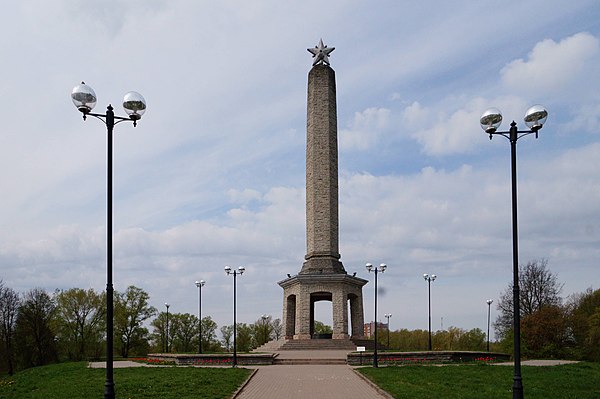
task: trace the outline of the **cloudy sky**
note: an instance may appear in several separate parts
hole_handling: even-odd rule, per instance
[[[111,102],[120,115],[123,93],[133,90],[143,93],[149,107],[137,127],[124,123],[116,126],[114,150],[114,281],[117,291],[133,284],[149,292],[152,304],[161,310],[168,301],[173,312],[198,312],[195,280],[204,279],[203,312],[221,325],[232,323],[232,279],[223,272],[224,266],[245,266],[247,271],[238,281],[238,321],[252,323],[264,313],[281,318],[283,291],[276,282],[300,270],[305,252],[305,178],[306,84],[312,60],[306,49],[322,40],[332,48],[331,61],[337,80],[340,187],[340,250],[345,269],[371,281],[364,287],[365,320],[373,320],[373,276],[365,272],[364,263],[388,263],[388,271],[380,276],[379,317],[392,312],[391,328],[427,329],[427,286],[422,273],[438,274],[432,286],[433,327],[487,328],[487,298],[496,300],[512,279],[510,152],[509,141],[499,136],[490,141],[478,124],[484,109],[495,106],[504,112],[504,130],[513,119],[524,129],[522,118],[529,105],[546,105],[550,115],[537,140],[531,135],[518,142],[520,262],[544,258],[564,285],[563,296],[600,286],[600,14],[597,0],[467,1],[252,1],[29,1],[5,3],[0,18],[0,112],[4,123],[0,131],[0,279],[20,293],[37,286],[51,291],[76,287],[106,288],[106,127],[92,117],[84,122],[70,100],[70,89],[83,80],[97,91],[99,113]],[[330,305],[318,305],[318,317],[330,324]]]

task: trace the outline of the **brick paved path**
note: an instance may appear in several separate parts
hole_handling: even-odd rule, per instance
[[[268,399],[272,398],[283,399],[304,399],[308,398],[331,399],[379,399],[386,398],[354,372],[350,366],[344,365],[278,365],[257,367],[257,371],[250,381],[237,395],[235,399]]]

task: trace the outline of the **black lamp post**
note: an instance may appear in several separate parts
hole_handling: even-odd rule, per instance
[[[268,342],[269,334],[269,322],[270,316],[264,315],[264,313],[261,317],[263,323],[263,327],[264,343],[266,343]]]
[[[490,319],[491,309],[491,305],[493,301],[492,299],[488,299],[486,302],[488,306],[488,310],[487,327],[487,352],[491,351],[490,350],[489,343],[490,345]]]
[[[146,101],[138,92],[129,92],[125,94],[123,101],[123,107],[129,117],[114,116],[113,108],[109,103],[106,114],[91,113],[97,101],[96,94],[91,87],[83,82],[72,89],[71,95],[72,101],[79,111],[83,113],[83,117],[85,121],[88,115],[95,117],[103,122],[107,128],[107,274],[106,297],[106,342],[106,379],[104,387],[104,399],[115,399],[115,394],[113,374],[113,329],[114,311],[113,298],[114,290],[113,286],[112,247],[112,205],[113,133],[114,125],[124,121],[131,121],[135,127],[146,109]]]
[[[169,353],[169,309],[170,305],[167,303],[165,303],[166,309],[166,353]]]
[[[546,109],[540,105],[534,105],[528,109],[525,115],[524,120],[529,130],[521,131],[517,130],[517,124],[513,121],[510,125],[510,130],[502,132],[496,131],[502,121],[502,114],[497,108],[491,108],[485,111],[480,120],[481,127],[488,134],[491,140],[494,135],[500,135],[505,137],[510,141],[511,149],[511,172],[512,194],[512,230],[513,252],[513,311],[514,355],[513,399],[523,399],[523,388],[521,372],[520,339],[520,294],[518,272],[518,245],[517,200],[517,179],[516,146],[517,140],[527,135],[534,134],[538,138],[538,132],[543,126],[547,119],[548,113]]]
[[[377,332],[378,328],[377,324],[377,300],[378,294],[377,290],[378,280],[378,272],[382,273],[386,270],[387,266],[386,264],[382,263],[378,268],[367,262],[366,268],[369,272],[373,271],[375,276],[374,281],[374,318],[375,322],[374,335],[375,347],[374,345],[373,365],[374,369],[378,367],[378,355],[377,351],[378,343],[378,336]]]
[[[425,274],[423,275],[424,279],[428,282],[428,299],[429,317],[428,332],[429,330],[428,346],[428,350],[432,352],[432,345],[431,312],[431,282],[434,281],[438,277],[434,274],[430,275],[429,274]]]
[[[390,323],[389,319],[392,317],[392,314],[385,314],[384,317],[386,317],[387,321],[387,347],[389,350],[390,346]]]
[[[245,270],[245,268],[241,266],[236,270],[232,270],[228,265],[224,269],[227,275],[233,275],[233,347],[234,351],[233,356],[232,367],[237,367],[237,352],[236,337],[237,333],[236,318],[236,278],[239,274],[241,276]]]
[[[195,281],[195,284],[198,288],[198,295],[199,300],[198,309],[199,330],[199,334],[198,353],[201,354],[202,352],[202,328],[201,307],[201,294],[202,288],[205,284],[206,283],[203,279],[199,281]]]

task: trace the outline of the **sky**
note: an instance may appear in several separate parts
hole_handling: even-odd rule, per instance
[[[329,58],[336,73],[339,153],[340,251],[345,270],[370,281],[363,289],[365,322],[374,320],[373,274],[367,274],[365,263],[387,263],[387,271],[379,275],[378,320],[391,313],[390,328],[427,329],[428,313],[426,273],[439,276],[431,285],[432,328],[487,329],[487,299],[493,299],[492,320],[497,316],[496,301],[512,280],[510,143],[499,135],[490,140],[479,126],[479,117],[490,106],[502,110],[504,131],[513,119],[524,130],[523,116],[530,106],[543,103],[550,115],[537,140],[533,134],[518,141],[519,263],[544,259],[563,287],[562,297],[600,286],[600,8],[596,0],[461,1],[248,1],[89,0],[28,1],[4,3],[0,21],[0,113],[4,122],[0,132],[0,280],[21,293],[38,286],[50,291],[73,288],[106,289],[106,127],[93,117],[84,121],[70,100],[71,89],[83,80],[97,92],[99,114],[110,104],[123,116],[122,95],[134,89],[145,97],[148,109],[136,127],[124,122],[114,128],[114,287],[121,292],[132,284],[149,292],[151,305],[162,311],[198,314],[198,290],[193,282],[203,279],[202,316],[211,316],[219,326],[233,323],[233,279],[222,270],[226,266],[247,268],[237,281],[237,321],[251,324],[265,314],[281,318],[284,292],[277,282],[300,271],[306,250],[305,227],[305,161],[307,76],[313,61],[307,49],[322,40],[334,50]],[[317,318],[331,324],[331,304],[318,303]]]

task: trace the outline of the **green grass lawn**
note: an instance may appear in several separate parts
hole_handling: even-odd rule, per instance
[[[117,398],[134,399],[161,398],[166,399],[207,398],[229,398],[233,393],[248,377],[250,370],[238,368],[155,367],[151,368],[141,367],[137,368],[114,369],[115,390]],[[105,369],[88,369],[86,363],[64,363],[25,370],[10,377],[5,377],[0,380],[0,399],[32,399],[99,398],[103,397],[105,376]]]
[[[449,399],[505,399],[512,398],[513,366],[498,366],[487,364],[475,364],[477,365],[415,366],[368,368],[360,368],[359,371],[397,399],[405,398],[418,399],[440,398]],[[600,399],[600,363],[579,363],[566,365],[542,367],[522,366],[522,374],[525,399]]]

